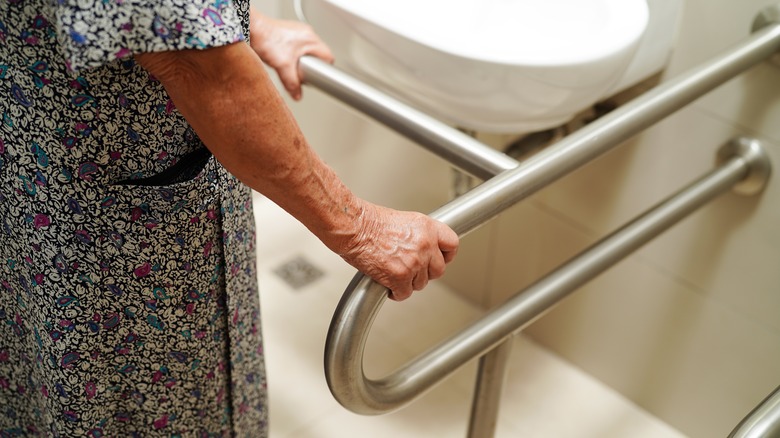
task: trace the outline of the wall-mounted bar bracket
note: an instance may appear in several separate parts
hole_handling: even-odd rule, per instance
[[[780,3],[776,3],[761,10],[755,18],[752,27],[752,31],[755,32],[771,25],[776,25],[780,24]],[[780,66],[780,51],[774,55],[767,59],[776,66]]]
[[[732,190],[736,193],[742,195],[749,196],[757,194],[764,190],[768,182],[771,175],[771,163],[767,154],[759,141],[755,139],[744,137],[739,137],[730,141],[724,145],[718,150],[716,158],[716,164],[721,165],[735,157],[741,157],[750,162],[749,173],[745,178],[734,186]]]

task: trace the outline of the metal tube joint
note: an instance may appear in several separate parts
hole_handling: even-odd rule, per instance
[[[759,140],[746,137],[738,137],[725,144],[717,151],[716,162],[719,166],[736,157],[740,157],[746,162],[748,170],[748,174],[738,183],[733,188],[733,192],[741,195],[748,196],[755,195],[763,191],[767,184],[771,175],[771,162],[769,157]]]
[[[761,10],[754,19],[752,26],[752,32],[756,32],[768,26],[775,25],[780,25],[780,3],[776,3],[776,4],[768,6]],[[780,52],[779,52],[769,58],[770,62],[777,66],[780,66]]]
[[[758,13],[753,22],[752,31],[755,32],[767,26],[775,24],[780,24],[780,3],[776,3],[776,4],[768,6],[764,8]]]

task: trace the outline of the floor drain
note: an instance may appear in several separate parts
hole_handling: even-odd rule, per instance
[[[315,281],[324,275],[324,272],[319,269],[302,256],[298,256],[291,261],[287,262],[273,270],[274,273],[294,289],[299,289],[308,285]]]

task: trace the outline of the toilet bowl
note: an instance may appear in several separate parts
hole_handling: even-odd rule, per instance
[[[335,52],[337,65],[368,83],[436,117],[461,128],[487,132],[521,133],[541,130],[563,124],[584,108],[653,74],[663,68],[671,49],[681,0],[396,0],[392,2],[356,0],[298,0],[298,15],[308,21]]]

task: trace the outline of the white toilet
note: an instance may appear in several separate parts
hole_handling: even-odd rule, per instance
[[[341,0],[298,0],[298,15],[309,22],[335,52],[338,66],[377,87],[444,121],[465,129],[487,132],[520,133],[537,131],[561,125],[585,108],[658,72],[664,67],[672,47],[682,0],[397,0],[389,1]]]

